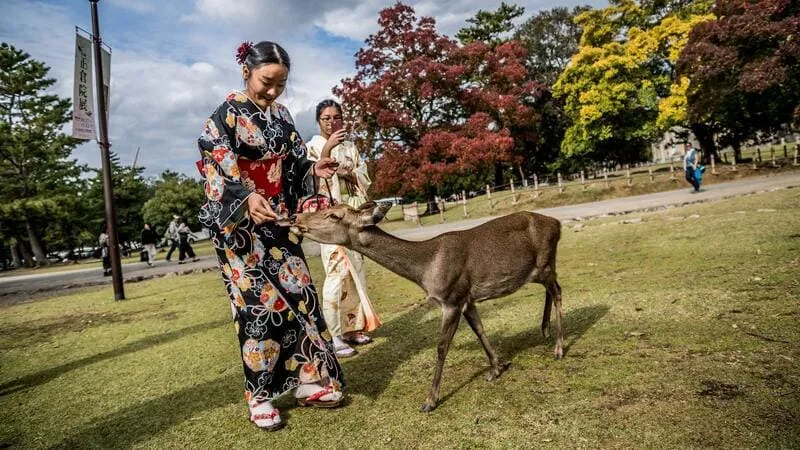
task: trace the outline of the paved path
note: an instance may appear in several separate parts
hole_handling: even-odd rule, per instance
[[[754,193],[800,186],[800,171],[770,176],[748,178],[738,181],[709,185],[699,193],[690,193],[689,185],[679,190],[573,205],[542,209],[535,211],[564,220],[580,217],[585,218],[607,215],[625,214],[679,206],[695,203],[712,201]],[[103,277],[101,267],[68,271],[5,277],[0,278],[0,304],[4,298],[8,301],[16,295],[88,286],[110,284],[110,277]],[[124,278],[128,283],[153,278],[216,270],[217,264],[215,256],[206,256],[196,262],[179,265],[175,262],[157,261],[154,267],[149,267],[144,263],[123,264]],[[472,228],[495,217],[486,217],[398,231],[393,234],[411,240],[423,240],[448,231]],[[319,255],[319,246],[307,240],[304,246],[307,256]]]

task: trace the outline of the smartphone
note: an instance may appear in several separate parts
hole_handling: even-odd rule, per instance
[[[332,122],[332,133],[334,133],[342,129],[343,127],[343,122],[341,119],[337,119]]]

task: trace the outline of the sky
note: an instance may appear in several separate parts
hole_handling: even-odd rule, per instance
[[[141,148],[137,165],[145,167],[145,176],[156,176],[167,169],[191,175],[196,175],[194,162],[198,157],[196,140],[206,119],[230,91],[242,88],[241,70],[235,60],[235,50],[242,41],[270,40],[281,44],[291,56],[292,67],[286,91],[278,101],[288,106],[303,137],[309,140],[317,130],[314,120],[314,107],[321,100],[332,97],[331,90],[342,79],[355,74],[355,54],[369,35],[377,31],[378,11],[395,3],[388,0],[337,1],[285,0],[100,0],[98,5],[102,40],[112,48],[109,134],[112,147],[124,164],[132,164],[137,148]],[[3,0],[3,13],[0,17],[0,40],[21,49],[51,67],[50,76],[58,81],[50,90],[64,98],[72,98],[73,82],[75,26],[91,31],[90,9],[88,0]],[[479,10],[494,10],[501,4],[498,0],[408,1],[418,16],[432,16],[440,33],[452,36]],[[511,2],[526,7],[524,19],[541,9],[588,4],[597,7],[605,5],[605,0],[534,0]],[[92,167],[100,167],[100,152],[95,141],[77,146],[72,156]]]

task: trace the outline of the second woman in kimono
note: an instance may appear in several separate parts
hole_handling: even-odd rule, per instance
[[[357,353],[349,344],[366,344],[372,340],[366,332],[373,331],[381,325],[380,319],[374,311],[367,293],[362,256],[358,253],[340,246],[321,244],[321,254],[326,277],[323,286],[323,310],[326,321],[332,334],[337,356],[341,358],[352,356]],[[336,203],[344,202],[355,208],[366,202],[368,189],[371,183],[366,166],[361,160],[358,150],[352,141],[345,139],[346,132],[342,124],[342,106],[332,100],[326,100],[317,105],[316,114],[320,134],[313,137],[307,144],[310,159],[317,160],[329,156],[339,163],[336,174],[328,181],[321,183],[320,191],[331,196]]]

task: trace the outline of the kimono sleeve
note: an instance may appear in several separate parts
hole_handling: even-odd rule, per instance
[[[362,195],[366,198],[367,192],[372,183],[368,173],[367,165],[362,161],[358,150],[353,143],[352,148],[353,158],[355,166],[351,172],[355,179],[359,189],[362,191]]]
[[[243,185],[237,163],[237,156],[235,150],[235,129],[236,117],[233,108],[225,103],[207,120],[204,130],[198,141],[198,146],[203,160],[203,172],[205,180],[204,188],[207,200],[201,211],[199,218],[202,224],[207,227],[221,229],[239,222],[245,214],[246,208],[246,199],[253,193]]]
[[[313,175],[311,170],[315,162],[307,158],[307,150],[302,138],[297,132],[294,127],[294,122],[286,109],[281,107],[280,115],[289,125],[289,144],[290,148],[283,162],[284,185],[285,199],[287,207],[290,211],[294,211],[299,199],[313,193]]]

